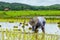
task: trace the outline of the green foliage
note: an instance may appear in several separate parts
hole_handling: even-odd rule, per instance
[[[18,28],[18,26],[14,26],[14,28]]]
[[[1,24],[0,26],[1,28]]]
[[[60,22],[57,23],[60,24]]]
[[[60,24],[58,24],[59,29],[60,28]]]
[[[29,30],[32,30],[31,26],[30,28],[29,26]]]
[[[4,2],[0,2],[0,9],[1,11],[5,9],[5,8],[9,8],[9,10],[60,10],[60,4],[57,4],[49,6],[33,6],[25,4],[19,3],[10,3]]]
[[[23,28],[25,28],[24,24],[22,27]]]
[[[14,23],[14,21],[9,21],[9,23]]]

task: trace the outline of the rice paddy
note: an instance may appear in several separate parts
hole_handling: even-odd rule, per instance
[[[0,19],[0,22],[24,22],[24,20],[27,22],[30,20],[26,18],[21,18],[19,19]],[[46,19],[46,23],[56,23],[60,22],[60,19]]]
[[[60,11],[51,11],[50,9],[49,11],[0,11],[0,22],[1,24],[0,24],[0,40],[60,40],[60,35],[56,33],[55,34],[52,34],[50,32],[52,32],[53,33],[54,31],[53,30],[56,25],[56,24],[58,25],[57,23],[60,23],[60,19],[59,18],[55,18],[54,19],[53,18],[51,19],[49,18],[49,19],[46,19],[46,22],[48,27],[49,26],[47,29],[49,29],[50,28],[50,26],[52,27],[52,30],[50,29],[50,32],[49,33],[51,34],[48,34],[48,33],[44,34],[43,33],[34,33],[34,32],[29,32],[30,31],[26,32],[25,30],[23,30],[23,33],[22,30],[18,28],[18,26],[15,26],[15,28],[14,27],[10,29],[7,29],[13,26],[13,25],[16,25],[16,24],[14,24],[16,22],[17,23],[17,22],[20,23],[21,22],[21,23],[24,23],[24,20],[26,23],[28,23],[29,20],[29,18],[20,18],[21,16],[26,16],[29,17],[29,16],[32,16],[33,17],[33,16],[47,16],[48,15],[48,16],[59,16],[60,18],[59,13],[60,13]],[[22,29],[24,29],[25,25],[23,25]],[[4,22],[7,22],[7,23],[4,23]],[[2,28],[4,26],[5,28]],[[51,23],[51,25],[49,23]],[[48,31],[48,30],[45,30]],[[19,17],[17,18],[17,17]],[[30,29],[31,30],[31,28]],[[15,17],[16,17],[16,18]],[[56,23],[56,24],[55,24]],[[26,24],[27,25],[27,24]],[[8,26],[7,26],[8,25]],[[53,26],[54,26],[54,27]],[[56,29],[57,30],[57,29]]]
[[[8,28],[5,27],[5,28],[0,27],[0,40],[60,40],[60,35],[57,34],[48,34],[48,33],[44,34],[43,33],[34,33],[34,32],[30,32],[28,31],[28,32],[26,32],[27,30],[24,30],[23,33],[21,29],[18,29],[18,27],[17,24],[15,24],[16,26],[13,27],[13,29],[8,29],[9,27]],[[1,25],[2,26],[2,25],[8,25],[9,24],[10,26],[15,25],[10,23],[10,22],[8,24],[6,23],[6,24],[5,23]],[[57,25],[55,24],[55,26]],[[11,24],[11,25],[10,24]],[[56,30],[57,30],[57,29]]]
[[[60,35],[52,34],[47,34],[39,33],[41,34],[37,33],[30,33],[22,32],[17,29],[13,30],[14,31],[10,30],[10,32],[7,28],[6,31],[2,31],[5,29],[1,29],[0,34],[1,35],[0,40],[60,40]]]

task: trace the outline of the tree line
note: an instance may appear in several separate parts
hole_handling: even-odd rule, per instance
[[[25,4],[19,3],[10,3],[4,2],[0,2],[0,11],[5,10],[7,8],[9,10],[60,10],[60,4],[56,4],[48,6],[33,6]]]

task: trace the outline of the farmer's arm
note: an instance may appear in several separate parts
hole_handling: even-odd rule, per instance
[[[33,25],[32,27],[32,31],[34,31],[35,30]]]

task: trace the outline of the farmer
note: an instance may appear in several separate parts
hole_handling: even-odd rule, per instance
[[[45,33],[45,27],[44,29],[45,23],[46,21],[44,17],[34,17],[30,19],[29,23],[32,27],[32,31],[36,32],[38,29],[39,28],[41,28],[42,32]]]

